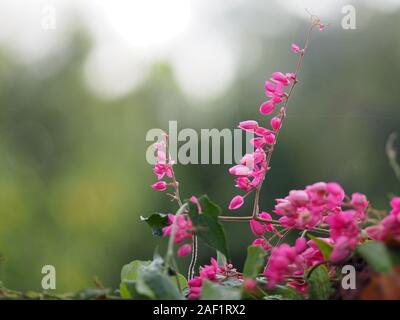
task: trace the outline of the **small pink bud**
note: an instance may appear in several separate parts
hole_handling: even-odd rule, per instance
[[[201,287],[202,285],[202,279],[200,277],[196,277],[188,281],[188,283],[189,287]]]
[[[252,171],[248,166],[242,165],[235,165],[235,166],[230,168],[229,171],[230,174],[236,176],[247,176],[251,174],[252,172]]]
[[[235,210],[239,208],[243,205],[244,201],[244,198],[242,196],[236,195],[231,201],[229,205],[229,209],[231,210]]]
[[[250,140],[250,142],[255,148],[260,149],[264,147],[266,143],[266,141],[264,137],[260,137],[262,138],[254,138]]]
[[[291,47],[292,52],[297,53],[301,50],[300,49],[298,45],[294,43],[293,44],[292,42]]]
[[[254,235],[258,237],[263,235],[265,230],[263,224],[255,220],[250,220],[250,227]]]
[[[265,89],[270,92],[274,92],[275,90],[275,86],[272,82],[268,81],[266,81],[265,84]]]
[[[255,132],[256,134],[260,136],[264,136],[272,133],[271,132],[269,129],[268,129],[261,127],[260,127],[256,129]]]
[[[272,127],[274,131],[278,131],[281,127],[282,122],[280,118],[278,117],[273,117],[271,120],[271,127]]]
[[[270,133],[266,135],[265,134],[264,138],[266,142],[266,143],[271,145],[275,143],[276,139],[275,135],[272,133]]]
[[[295,249],[298,254],[299,254],[305,251],[307,247],[307,242],[305,238],[298,238],[295,243]]]
[[[190,201],[195,204],[196,204],[197,208],[199,214],[202,213],[202,208],[199,202],[197,197],[193,196],[190,199]]]
[[[258,128],[258,125],[257,121],[251,120],[246,120],[248,121],[244,121],[240,122],[238,127],[244,130],[249,131],[253,131]]]
[[[274,106],[275,108],[274,102],[271,100],[265,101],[267,102],[262,103],[259,109],[260,113],[266,115],[271,114],[274,110]]]
[[[245,291],[250,292],[254,292],[257,287],[256,281],[252,279],[248,278],[247,277],[244,281],[244,282],[243,286]]]
[[[167,183],[164,181],[159,181],[150,186],[154,189],[158,191],[162,191],[166,190],[167,186]]]
[[[272,75],[272,79],[279,82],[283,83],[287,83],[288,81],[288,80],[285,75],[281,72],[274,72]]]
[[[189,253],[190,255],[191,249],[192,249],[190,244],[185,244],[183,245],[179,248],[177,252],[178,256],[183,257],[188,255]]]

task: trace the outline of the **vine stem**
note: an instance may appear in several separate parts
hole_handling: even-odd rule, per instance
[[[275,226],[282,226],[279,221],[275,220],[265,219],[258,216],[255,217],[257,218],[253,218],[253,216],[218,216],[219,220],[223,221],[232,222],[246,222],[254,219],[255,220],[261,222],[269,223]],[[325,234],[329,234],[329,230],[317,227],[315,227],[307,231],[313,231]]]
[[[172,164],[170,165],[171,171],[172,179],[175,192],[174,193],[174,197],[173,197],[177,202],[180,208],[182,208],[183,204],[182,200],[180,196],[180,188],[179,183],[176,178],[175,173],[173,169],[173,165],[170,160],[171,160],[171,158],[168,151],[168,134],[166,137],[166,155],[168,155],[168,161]],[[192,250],[191,261],[188,270],[188,279],[192,279],[193,275],[194,275],[198,252],[198,240],[196,235],[193,235],[192,244]],[[182,212],[183,213],[185,212],[185,208]]]

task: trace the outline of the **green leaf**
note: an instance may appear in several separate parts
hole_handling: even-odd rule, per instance
[[[154,213],[147,217],[140,216],[141,221],[143,221],[147,223],[150,227],[154,236],[162,236],[163,234],[162,229],[166,226],[168,226],[168,215],[166,214],[158,213]]]
[[[255,279],[261,271],[265,264],[265,260],[266,254],[265,250],[262,247],[258,246],[249,246],[247,250],[247,257],[245,262],[244,269],[243,273],[245,277]]]
[[[316,237],[311,234],[307,233],[307,236],[317,245],[323,256],[325,260],[329,260],[330,255],[333,249],[333,248],[331,245],[324,241]]]
[[[218,266],[225,266],[227,264],[227,260],[226,256],[219,251],[217,249],[217,262]]]
[[[202,289],[201,298],[203,300],[239,300],[241,296],[240,290],[235,288],[231,286],[224,286],[219,284],[213,283],[207,280],[204,280]]]
[[[382,273],[391,271],[393,268],[393,264],[390,253],[386,246],[383,243],[374,241],[369,241],[364,243],[357,247],[356,252],[377,272],[382,272]]]
[[[218,218],[222,210],[215,204],[209,200],[207,196],[203,196],[199,198],[199,202],[202,209],[202,213],[199,213],[198,210],[197,205],[191,202],[190,201],[189,208],[189,215],[192,222],[195,228],[195,234],[205,242],[209,246],[219,251],[223,254],[228,258],[229,257],[225,232],[223,227]]]
[[[184,298],[178,288],[176,276],[169,276],[164,272],[163,261],[161,257],[155,257],[154,261],[134,261],[129,264],[124,266],[121,272],[121,278],[120,293],[122,298],[131,299],[171,299],[176,300]],[[178,274],[179,283],[182,290],[187,284],[183,276]]]
[[[151,261],[143,261],[135,260],[128,264],[123,266],[121,271],[121,275],[120,294],[122,298],[127,299],[143,299],[146,297],[140,295],[136,289],[136,281],[139,267],[146,266],[150,265]]]
[[[268,295],[264,297],[264,299],[271,300],[298,300],[302,300],[304,299],[302,295],[293,288],[288,286],[278,285],[276,287],[272,289],[267,291]]]
[[[309,284],[308,293],[310,299],[317,300],[324,300],[328,299],[333,292],[332,285],[330,281],[327,268],[323,264],[314,269],[310,276],[308,280]]]
[[[179,291],[176,285],[169,276],[157,269],[150,268],[146,268],[139,271],[139,275],[136,288],[139,294],[148,295],[151,299],[174,300],[180,300],[184,298]],[[148,294],[151,290],[152,294]]]
[[[186,278],[182,274],[178,273],[175,275],[171,276],[171,279],[172,281],[176,286],[182,290],[186,289],[188,287],[188,283]]]

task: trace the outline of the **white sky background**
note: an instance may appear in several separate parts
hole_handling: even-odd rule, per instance
[[[63,36],[68,23],[74,22],[72,12],[79,12],[83,22],[94,35],[95,45],[85,64],[85,79],[89,88],[98,95],[108,99],[120,97],[134,89],[145,77],[152,63],[167,60],[171,62],[178,83],[188,96],[195,99],[205,99],[214,97],[226,90],[234,79],[238,50],[226,34],[227,30],[221,27],[224,15],[235,10],[248,10],[254,8],[267,11],[270,1],[264,0],[46,0],[1,0],[0,5],[0,45],[8,48],[24,63],[34,64],[45,59],[49,52],[63,49]],[[333,10],[337,11],[341,7],[336,0],[279,0],[274,2],[290,15],[307,18],[304,7],[322,18]],[[390,10],[400,7],[400,0],[392,0],[378,1],[367,1],[378,10]],[[55,8],[56,30],[44,30],[42,25],[49,8]],[[250,10],[250,24],[252,19]]]

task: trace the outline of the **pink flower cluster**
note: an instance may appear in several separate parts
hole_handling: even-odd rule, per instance
[[[274,212],[282,217],[279,220],[283,227],[301,229],[311,229],[324,223],[328,224],[330,228],[330,240],[334,248],[330,258],[331,262],[338,262],[346,258],[352,249],[353,250],[361,240],[359,227],[359,223],[366,218],[366,210],[369,204],[367,198],[362,193],[354,193],[350,202],[345,203],[345,193],[342,187],[338,184],[334,182],[327,183],[323,182],[318,182],[305,188],[305,190],[296,190],[290,191],[289,195],[283,199],[278,199]],[[341,206],[349,206],[353,209],[344,211]]]
[[[311,240],[307,241],[303,238],[298,238],[293,247],[287,244],[283,244],[272,249],[271,255],[264,270],[264,274],[268,281],[267,285],[270,289],[280,283],[285,282],[296,289],[301,293],[305,293],[308,284],[303,280],[299,280],[291,277],[303,276],[306,270],[324,261],[324,258],[318,246]],[[330,239],[320,238],[320,240],[330,243]]]
[[[153,171],[159,181],[150,186],[157,191],[165,191],[170,184],[162,180],[165,176],[172,179],[173,175],[172,164],[167,161],[166,150],[167,146],[166,135],[163,140],[153,145],[156,149],[157,153],[157,161],[154,166]]]
[[[400,244],[400,197],[394,197],[390,203],[392,209],[387,217],[386,217],[377,225],[366,228],[366,232],[371,239],[383,241],[388,242],[394,241]]]
[[[236,269],[233,268],[232,264],[227,264],[224,266],[219,266],[215,258],[211,258],[211,264],[200,267],[199,275],[188,281],[189,293],[188,298],[191,300],[195,300],[200,297],[203,284],[203,279],[206,279],[212,282],[219,282],[229,276],[236,274]]]
[[[190,218],[184,215],[178,215],[168,214],[169,225],[162,229],[163,236],[171,236],[175,221],[175,232],[174,241],[176,244],[180,244],[186,239],[192,239],[193,235],[193,226]],[[183,244],[177,251],[178,256],[185,256],[190,253],[192,248],[190,244]]]
[[[318,182],[305,188],[305,190],[292,190],[287,197],[281,199],[277,199],[277,203],[273,212],[282,217],[278,220],[282,225],[289,228],[306,229],[311,229],[325,221],[326,217],[333,214],[341,213],[341,206],[344,205],[345,193],[342,187],[338,184],[334,182],[327,183],[323,182]],[[366,216],[365,211],[369,205],[365,195],[358,193],[353,193],[350,204],[354,209],[354,218],[358,221],[364,220]]]
[[[283,244],[279,246],[272,249],[271,254],[266,267],[264,271],[264,275],[268,281],[267,285],[270,290],[272,288],[286,279],[284,278],[291,275],[302,275],[304,272],[304,259],[301,258],[301,253],[305,251],[307,245],[305,238],[297,238],[295,246],[291,247],[291,246],[287,244]]]
[[[258,246],[262,247],[265,251],[269,251],[272,247],[270,243],[265,239],[264,234],[266,232],[272,232],[278,235],[279,236],[281,236],[274,226],[271,223],[267,222],[261,222],[254,219],[253,219],[251,220],[250,221],[250,227],[253,233],[253,234],[258,238],[253,241],[252,245],[254,246]],[[272,219],[271,215],[267,212],[263,212],[258,215],[258,217],[267,220],[272,220]]]

